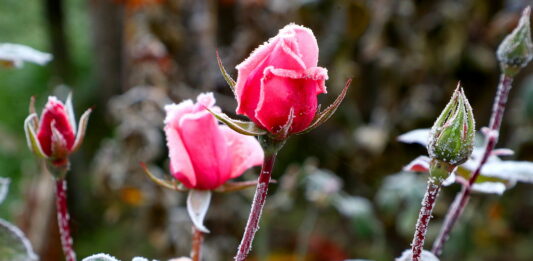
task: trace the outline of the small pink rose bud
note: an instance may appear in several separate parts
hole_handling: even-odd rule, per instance
[[[312,31],[305,27],[293,24],[289,24],[280,30],[278,34],[267,42],[259,47],[244,61],[235,67],[238,71],[238,77],[235,90],[238,103],[237,113],[247,116],[260,127],[275,135],[282,131],[287,132],[281,137],[303,131],[311,125],[317,111],[317,94],[326,93],[325,81],[328,79],[327,70],[321,67],[317,67],[319,51],[317,41]]]
[[[169,152],[171,174],[189,189],[206,190],[213,190],[222,185],[228,180],[242,175],[244,171],[253,166],[261,165],[263,161],[263,151],[257,140],[250,136],[241,135],[224,125],[219,125],[215,118],[206,108],[216,112],[221,110],[215,106],[215,100],[212,93],[206,93],[198,96],[196,104],[189,100],[166,106],[165,130]]]
[[[30,108],[30,114],[26,120],[25,124],[25,128],[28,144],[31,150],[38,155],[49,160],[53,166],[64,169],[68,167],[68,156],[79,148],[83,140],[88,119],[91,109],[88,110],[81,116],[79,130],[77,128],[72,107],[71,97],[68,98],[66,105],[64,104],[54,96],[50,96],[41,116],[40,121],[33,106],[33,99]]]

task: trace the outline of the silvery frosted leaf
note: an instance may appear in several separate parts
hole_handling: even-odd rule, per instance
[[[40,65],[44,65],[52,59],[52,55],[47,53],[41,52],[27,46],[22,45],[18,44],[5,43],[0,45],[0,62],[6,62],[13,66],[18,67],[22,67],[24,62],[29,62],[34,63]]]
[[[204,219],[209,207],[212,191],[197,190],[191,189],[189,192],[187,199],[187,209],[190,217],[195,227],[199,230],[205,233],[209,233],[209,230],[205,227],[203,223]]]
[[[491,162],[487,162],[484,166],[481,173],[485,176],[505,179],[515,181],[529,183],[533,183],[533,162],[521,161],[495,161]]]
[[[345,216],[349,217],[353,217],[373,215],[373,210],[372,203],[367,199],[362,197],[343,195],[336,196],[333,201],[333,204],[338,211]]]
[[[305,193],[306,199],[312,202],[318,203],[323,202],[329,200],[331,196],[336,195],[341,189],[343,184],[341,179],[331,171],[324,169],[319,169],[313,166],[309,168],[310,172],[304,179],[305,185]]]
[[[506,185],[500,182],[485,182],[477,183],[477,182],[472,186],[472,190],[476,192],[484,193],[489,194],[495,194],[502,195],[505,190],[507,189]]]
[[[107,254],[102,253],[98,253],[100,254],[96,254],[85,258],[81,261],[120,261],[114,257]]]
[[[418,172],[429,172],[430,163],[431,159],[429,157],[425,156],[420,156],[418,157],[403,168],[403,171]]]
[[[20,229],[8,222],[0,218],[0,260],[19,261],[29,261],[38,260],[37,255],[33,251],[32,247],[29,241]]]
[[[150,261],[146,258],[142,257],[135,257],[131,260],[134,261]]]
[[[429,251],[423,250],[421,257],[422,257],[421,260],[424,261],[439,261],[439,260],[434,254]],[[412,259],[412,253],[411,249],[408,249],[404,251],[401,256],[395,259],[395,261],[411,261]]]
[[[2,203],[7,195],[7,194],[9,187],[10,179],[6,178],[4,178],[0,177],[0,204]]]
[[[430,133],[430,129],[416,129],[411,131],[410,131],[399,136],[397,138],[398,141],[403,143],[414,144],[419,144],[425,146],[427,146],[429,138]]]

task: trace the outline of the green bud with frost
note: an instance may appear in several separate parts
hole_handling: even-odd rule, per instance
[[[437,119],[431,130],[428,146],[428,152],[430,157],[433,161],[437,160],[452,166],[456,166],[466,162],[472,153],[474,140],[475,128],[475,123],[471,107],[462,89],[459,84],[450,101]]]
[[[497,57],[504,73],[510,76],[514,76],[524,67],[530,62],[533,57],[533,46],[531,38],[530,19],[530,7],[524,8],[524,10],[517,26],[501,43],[497,51]]]

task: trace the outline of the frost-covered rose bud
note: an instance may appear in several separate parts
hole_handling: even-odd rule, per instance
[[[25,128],[28,145],[30,149],[39,156],[48,160],[53,166],[64,170],[68,168],[68,156],[79,148],[83,140],[87,124],[91,109],[89,109],[82,115],[78,130],[72,106],[71,96],[68,97],[66,104],[64,104],[54,96],[50,96],[46,105],[43,111],[40,120],[35,111],[32,98],[30,106],[30,113],[25,122]]]
[[[533,57],[533,46],[531,38],[530,19],[530,7],[524,8],[524,10],[517,26],[503,41],[500,45],[497,51],[497,57],[504,71],[512,76],[529,63]]]
[[[238,104],[237,113],[245,115],[262,128],[272,134],[277,135],[286,125],[288,134],[293,134],[305,130],[312,123],[318,108],[317,95],[326,92],[325,82],[328,78],[327,71],[324,67],[317,67],[319,50],[316,38],[311,30],[305,27],[293,24],[289,24],[280,30],[278,34],[263,45],[257,48],[247,59],[237,66],[238,74],[236,85],[236,93]]]
[[[471,107],[466,97],[462,88],[458,86],[453,95],[450,101],[445,108],[432,127],[429,139],[428,150],[430,158],[455,166],[462,164],[469,158],[472,152],[473,148],[475,128],[475,123]]]

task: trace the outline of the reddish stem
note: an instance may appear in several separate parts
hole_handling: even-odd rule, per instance
[[[70,217],[68,212],[67,201],[67,181],[63,178],[59,178],[61,179],[56,179],[56,208],[57,212],[58,224],[62,246],[66,261],[76,261],[76,255],[73,249],[73,240],[71,236],[71,232],[69,222]]]
[[[428,186],[422,202],[422,207],[420,211],[418,220],[416,225],[416,229],[412,244],[412,261],[420,261],[425,239],[426,234],[433,209],[441,186],[440,183],[435,183],[434,179],[430,178],[428,181]]]
[[[200,261],[201,259],[201,249],[203,241],[203,233],[194,226],[192,227],[193,233],[192,238],[191,257],[192,261]]]
[[[237,261],[241,261],[245,260],[247,256],[251,249],[252,242],[255,234],[259,228],[258,226],[262,211],[265,203],[268,190],[268,186],[271,178],[271,174],[277,153],[265,153],[265,158],[262,167],[261,173],[258,179],[258,182],[252,205],[251,210],[240,245],[239,246],[237,254],[234,259]]]
[[[483,167],[493,151],[498,140],[499,132],[510,90],[512,86],[513,77],[503,74],[502,73],[500,80],[496,96],[494,102],[489,126],[489,130],[486,134],[487,138],[483,155],[477,167],[470,178],[468,182],[457,195],[445,218],[444,224],[433,246],[432,252],[438,256],[442,253],[443,246],[449,237],[449,235],[454,226],[463,212],[470,198],[473,185],[479,176]]]

